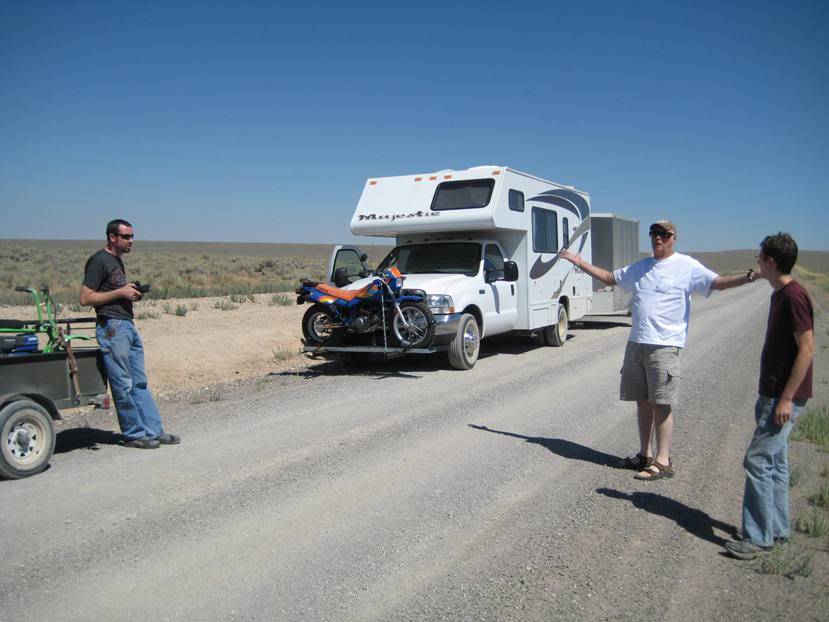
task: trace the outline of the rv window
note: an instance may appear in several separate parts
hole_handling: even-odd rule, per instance
[[[484,179],[480,180],[471,180],[444,182],[438,185],[431,207],[432,211],[481,208],[489,204],[494,186],[494,179]]]
[[[569,235],[570,237],[569,228],[569,223],[568,218],[564,217],[562,219],[562,225],[563,233],[562,231],[563,239],[563,247],[566,248],[569,246]]]
[[[533,249],[535,252],[548,253],[558,253],[558,247],[557,215],[556,212],[536,207],[532,207],[533,233]]]
[[[524,211],[524,196],[522,192],[516,190],[510,189],[509,192],[509,209],[513,211],[522,212]]]
[[[389,267],[396,267],[404,274],[442,273],[451,274],[463,274],[469,276],[477,276],[481,259],[481,245],[477,243],[463,243],[448,242],[444,243],[418,244],[395,247],[380,264],[377,271],[381,271]]]

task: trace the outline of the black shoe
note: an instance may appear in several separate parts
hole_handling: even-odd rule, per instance
[[[160,443],[158,440],[149,438],[138,438],[128,440],[123,443],[125,447],[144,449],[154,449],[160,447]]]
[[[158,436],[155,440],[159,443],[165,445],[175,445],[180,444],[182,437],[165,432]]]

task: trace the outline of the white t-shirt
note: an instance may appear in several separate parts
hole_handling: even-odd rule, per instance
[[[718,275],[687,255],[674,253],[669,257],[659,260],[649,257],[612,273],[616,281],[623,290],[632,294],[632,329],[628,340],[645,344],[685,347],[690,311],[690,293],[710,294],[713,281]]]

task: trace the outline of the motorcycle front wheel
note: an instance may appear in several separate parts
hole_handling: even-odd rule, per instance
[[[329,340],[333,333],[333,328],[336,323],[336,319],[332,310],[321,304],[314,304],[305,312],[302,322],[302,331],[308,345],[313,346],[318,346]]]
[[[407,301],[400,304],[401,314],[394,313],[391,323],[392,333],[394,338],[400,347],[408,348],[429,347],[432,343],[434,336],[434,324],[432,315],[425,304],[412,301]]]

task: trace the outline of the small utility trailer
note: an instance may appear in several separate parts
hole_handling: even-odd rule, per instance
[[[96,347],[73,347],[73,343],[91,338],[71,333],[73,325],[94,323],[96,318],[56,319],[54,306],[46,290],[43,305],[34,290],[18,288],[35,294],[39,320],[34,321],[0,320],[0,477],[18,479],[39,473],[47,467],[54,451],[56,438],[53,420],[61,420],[60,409],[91,405],[108,408],[107,383],[100,350]],[[49,339],[41,349],[31,336],[44,335]],[[41,306],[47,308],[47,317],[42,317]]]

